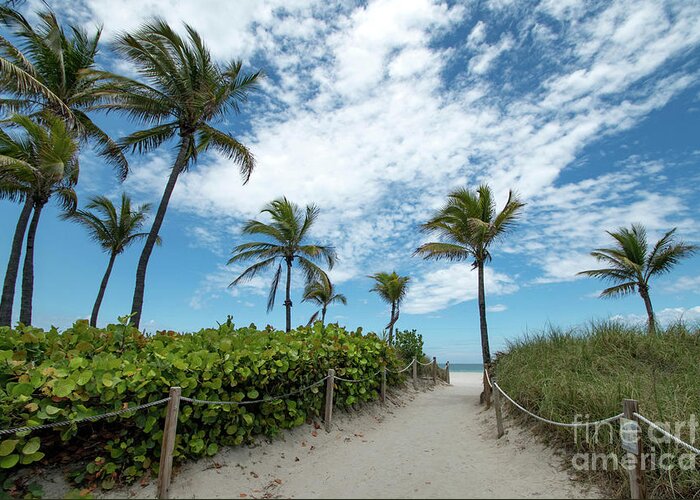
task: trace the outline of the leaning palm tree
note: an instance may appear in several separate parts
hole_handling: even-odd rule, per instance
[[[391,314],[390,321],[386,327],[389,330],[388,341],[389,346],[393,343],[393,338],[394,324],[398,321],[400,313],[400,305],[407,293],[410,277],[406,276],[399,276],[395,271],[391,273],[381,272],[368,276],[376,282],[370,291],[377,292],[380,298],[391,305]]]
[[[655,334],[655,318],[649,292],[651,278],[666,273],[683,258],[691,255],[697,251],[697,246],[674,241],[675,228],[667,232],[653,247],[650,252],[645,228],[639,224],[634,224],[629,228],[622,227],[613,232],[607,232],[615,241],[615,246],[611,248],[600,248],[593,251],[591,255],[607,266],[605,268],[583,271],[577,274],[604,279],[616,284],[600,292],[600,297],[618,297],[638,292],[644,301],[648,317],[648,333]]]
[[[320,312],[322,325],[324,325],[327,308],[330,305],[336,303],[347,305],[347,300],[344,295],[335,292],[335,288],[326,273],[322,273],[317,279],[308,283],[304,290],[302,302],[311,302],[319,306],[321,310],[314,313],[309,320],[309,325],[317,320]]]
[[[86,228],[90,236],[104,251],[109,253],[108,265],[102,280],[91,314],[90,325],[96,328],[98,314],[116,257],[123,252],[132,243],[138,239],[146,237],[148,233],[139,232],[146,219],[150,208],[150,204],[146,204],[132,208],[130,199],[124,192],[121,197],[121,205],[118,210],[106,196],[96,196],[86,205],[86,209],[68,213],[64,218],[74,221]]]
[[[486,184],[479,186],[475,193],[467,189],[458,189],[449,194],[447,203],[421,228],[427,233],[437,235],[441,241],[423,244],[414,253],[428,259],[457,261],[473,259],[472,269],[478,269],[478,302],[483,363],[487,367],[491,362],[486,313],[484,278],[485,264],[492,259],[490,249],[493,244],[513,227],[519,216],[524,205],[511,190],[503,210],[497,213],[491,189]]]
[[[89,35],[82,27],[69,26],[69,34],[62,28],[53,12],[47,11],[38,13],[38,25],[33,27],[22,14],[8,7],[0,7],[0,24],[10,29],[18,44],[13,43],[0,35],[0,84],[5,95],[0,101],[0,108],[12,112],[27,114],[36,118],[48,111],[65,119],[69,126],[80,138],[92,141],[99,146],[99,153],[116,168],[121,180],[128,174],[128,164],[120,147],[98,126],[91,119],[85,112],[101,101],[101,92],[109,83],[103,74],[94,70],[101,33],[101,28]]]
[[[144,83],[110,74],[111,88],[101,93],[106,101],[95,108],[120,111],[134,119],[143,121],[152,127],[131,134],[120,141],[121,146],[143,154],[174,138],[177,140],[177,154],[137,267],[135,288],[131,310],[133,324],[138,327],[142,314],[147,266],[165,216],[170,198],[180,174],[196,163],[199,154],[212,148],[237,163],[246,183],[256,164],[249,149],[231,135],[216,128],[214,124],[223,121],[229,112],[239,112],[240,105],[257,86],[261,72],[244,73],[241,61],[232,61],[222,66],[213,61],[210,53],[198,33],[186,24],[187,37],[183,38],[161,19],[154,19],[132,34],[120,36],[116,45],[117,51],[133,64]]]
[[[233,250],[233,256],[228,260],[228,265],[252,259],[259,260],[240,274],[229,286],[233,286],[251,279],[261,272],[270,268],[279,260],[278,266],[273,277],[268,297],[267,308],[268,312],[273,309],[278,287],[282,272],[282,264],[286,264],[286,293],[285,297],[286,317],[286,331],[291,331],[291,276],[293,263],[296,259],[305,275],[307,283],[319,278],[325,273],[317,264],[323,260],[330,270],[334,265],[336,258],[335,250],[330,246],[305,243],[309,231],[319,215],[319,209],[313,204],[307,205],[304,211],[299,206],[283,197],[271,202],[261,210],[272,218],[270,224],[251,219],[243,228],[243,234],[268,236],[274,242],[250,242],[236,246]]]
[[[15,186],[20,186],[27,197],[31,200],[33,213],[28,229],[22,279],[20,322],[31,325],[34,278],[33,267],[34,246],[37,228],[43,208],[54,195],[65,210],[73,211],[78,201],[73,187],[78,181],[79,167],[77,155],[78,147],[63,121],[57,117],[47,113],[39,123],[25,116],[15,115],[8,121],[23,131],[19,134],[11,134],[5,131],[0,131],[0,179],[11,179]],[[11,319],[12,298],[8,296],[9,314]],[[19,260],[19,251],[9,257]],[[24,214],[20,214],[20,221],[18,227],[22,233],[21,220]],[[15,236],[15,240],[23,238]]]

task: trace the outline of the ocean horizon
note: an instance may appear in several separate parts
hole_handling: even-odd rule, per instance
[[[483,372],[483,363],[453,363],[455,364],[450,363],[450,372]]]

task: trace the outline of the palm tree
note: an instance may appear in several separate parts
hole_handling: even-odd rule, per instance
[[[322,273],[316,280],[308,282],[304,290],[302,302],[311,302],[321,307],[321,319],[322,325],[325,325],[325,318],[328,305],[335,303],[341,303],[347,306],[347,299],[343,294],[335,293],[335,288],[326,273]],[[318,317],[319,313],[317,310],[309,320],[309,324],[313,323]]]
[[[21,257],[22,245],[33,207],[30,185],[17,178],[6,168],[0,166],[0,199],[6,199],[13,201],[22,202],[22,208],[16,225],[5,275],[0,303],[0,326],[10,326],[16,283]]]
[[[395,271],[391,273],[381,272],[368,276],[375,280],[375,284],[370,290],[378,293],[380,298],[391,305],[391,314],[390,321],[386,327],[389,331],[388,342],[390,346],[393,342],[393,332],[395,323],[398,321],[400,312],[400,305],[407,293],[410,277],[406,276],[399,276]]]
[[[176,137],[178,152],[138,264],[132,307],[132,322],[138,328],[142,313],[147,266],[165,216],[170,198],[180,174],[196,162],[199,153],[213,148],[238,164],[245,184],[256,165],[249,149],[231,135],[216,128],[212,123],[222,120],[228,112],[239,112],[240,105],[257,86],[261,73],[243,73],[241,61],[232,61],[222,66],[214,62],[209,51],[196,31],[186,24],[187,37],[183,38],[161,19],[154,19],[132,34],[125,34],[118,39],[116,49],[135,66],[145,83],[111,75],[111,88],[101,93],[106,101],[94,108],[120,111],[135,119],[144,121],[152,127],[131,134],[120,141],[121,146],[143,154]]]
[[[622,227],[613,232],[607,232],[615,241],[615,246],[611,248],[598,248],[590,254],[608,267],[584,271],[577,274],[604,279],[616,284],[600,292],[600,297],[616,297],[631,294],[638,291],[644,302],[648,317],[648,333],[655,334],[655,318],[649,294],[649,283],[651,278],[666,273],[683,258],[691,255],[697,251],[697,246],[674,241],[675,228],[667,232],[653,247],[650,252],[645,228],[639,224],[634,224],[629,228]]]
[[[17,46],[0,35],[0,82],[3,92],[9,97],[0,99],[0,107],[12,112],[28,114],[35,118],[48,111],[65,119],[72,131],[76,132],[80,138],[94,141],[100,148],[99,154],[116,167],[121,180],[128,174],[128,164],[119,146],[99,127],[91,119],[85,112],[101,101],[101,92],[109,83],[104,74],[93,70],[98,51],[101,29],[92,34],[79,27],[70,26],[70,35],[66,34],[52,11],[38,13],[39,23],[35,29],[22,14],[8,7],[0,7],[0,24],[9,28],[19,42]]]
[[[80,210],[67,214],[65,218],[78,223],[85,227],[89,233],[91,238],[100,245],[102,249],[110,254],[107,268],[103,277],[91,314],[90,325],[96,328],[98,314],[116,257],[124,251],[135,240],[146,237],[148,233],[138,232],[144,223],[150,208],[150,204],[145,204],[132,209],[131,200],[124,192],[121,197],[121,205],[118,211],[114,205],[106,196],[99,196],[92,198],[85,210]]]
[[[284,303],[286,308],[286,331],[291,331],[291,272],[295,259],[305,274],[307,284],[319,278],[325,272],[316,264],[324,260],[329,269],[333,268],[336,258],[334,247],[307,243],[305,241],[310,229],[319,215],[319,209],[313,204],[307,205],[304,212],[299,206],[283,197],[271,202],[260,212],[269,214],[272,220],[269,224],[252,219],[243,227],[242,234],[267,236],[275,242],[250,242],[236,246],[233,250],[233,254],[227,265],[256,258],[259,261],[242,272],[229,286],[233,286],[251,279],[261,272],[273,266],[279,258],[280,261],[271,284],[267,305],[268,313],[273,308],[282,270],[282,263],[286,263],[286,298]]]
[[[27,235],[25,257],[23,269],[20,320],[25,325],[31,325],[34,275],[33,266],[34,246],[37,228],[42,210],[51,197],[55,195],[64,209],[74,211],[78,201],[73,186],[78,182],[79,166],[77,156],[78,148],[71,133],[60,119],[50,114],[46,114],[39,123],[21,115],[15,115],[8,121],[24,131],[22,135],[13,136],[0,129],[0,179],[11,179],[16,186],[21,186],[25,195],[31,199],[33,212]],[[22,213],[17,227],[22,231],[21,225]],[[9,298],[10,316],[13,301]],[[18,253],[11,258],[20,259]]]
[[[427,222],[421,227],[425,232],[439,236],[441,241],[423,244],[414,252],[426,259],[458,261],[473,259],[472,269],[478,269],[478,302],[483,363],[487,367],[491,362],[486,313],[484,282],[484,265],[491,260],[490,246],[511,229],[518,218],[524,205],[511,190],[508,199],[503,209],[497,214],[492,192],[489,186],[482,184],[473,192],[464,188],[456,190],[449,194],[447,203]]]

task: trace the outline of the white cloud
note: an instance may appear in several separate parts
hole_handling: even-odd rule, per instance
[[[674,281],[668,283],[664,286],[664,290],[671,292],[685,292],[700,293],[700,275],[696,276],[682,276]]]
[[[477,272],[467,263],[457,263],[427,272],[411,282],[405,303],[402,307],[402,311],[409,314],[422,314],[441,310],[456,304],[476,299],[478,294]],[[513,293],[518,290],[518,285],[508,275],[494,271],[488,266],[485,271],[485,290],[488,297],[503,295]],[[494,312],[502,311],[503,305],[494,305]]]
[[[700,305],[688,308],[679,307],[673,308],[666,308],[658,312],[655,312],[655,317],[658,322],[663,325],[667,325],[679,321],[696,322],[700,321]],[[647,320],[647,316],[639,314],[630,314],[626,315],[615,315],[610,319],[619,320],[632,324],[644,324]]]
[[[492,306],[488,306],[487,308],[487,312],[496,313],[503,312],[507,310],[508,308],[506,305],[502,304],[495,304]]]
[[[184,19],[200,30],[217,57],[236,56],[259,62],[269,75],[263,100],[251,114],[250,129],[233,130],[255,153],[259,165],[249,183],[242,187],[237,167],[213,154],[181,178],[172,199],[173,208],[193,212],[220,225],[222,217],[237,221],[255,216],[265,202],[283,194],[300,204],[316,202],[323,210],[313,238],[338,245],[340,262],[332,277],[341,282],[368,274],[376,267],[418,267],[416,284],[432,283],[439,292],[425,289],[430,298],[411,302],[414,311],[440,309],[458,301],[461,294],[433,283],[428,265],[409,260],[420,237],[415,229],[453,187],[488,180],[501,200],[509,188],[516,188],[528,203],[527,218],[517,241],[507,242],[504,251],[521,256],[543,273],[536,282],[566,281],[591,264],[586,254],[594,247],[606,244],[605,230],[639,221],[656,231],[676,225],[696,235],[698,226],[688,212],[688,194],[660,190],[653,184],[664,171],[664,166],[578,165],[580,180],[562,184],[560,175],[574,165],[580,152],[605,137],[631,129],[697,81],[697,75],[682,66],[671,72],[667,63],[678,60],[700,44],[700,6],[691,2],[670,3],[617,1],[594,9],[586,2],[545,1],[534,12],[519,8],[515,17],[499,2],[497,15],[514,17],[503,33],[491,32],[495,23],[472,20],[468,9],[435,0],[378,0],[359,6],[332,6],[322,2],[223,2],[216,5],[167,0],[127,1],[118,10],[105,0],[91,0],[89,22],[104,21],[107,36],[133,27],[150,14],[162,13],[171,24]],[[136,165],[128,186],[156,199],[161,194],[170,160],[163,150]],[[518,58],[525,55],[537,58],[537,81],[525,74],[513,76]],[[438,42],[463,21],[472,27],[468,36],[447,47]],[[563,28],[557,32],[543,24],[540,14],[559,20]],[[527,29],[539,33],[531,47],[520,44]],[[511,79],[522,78],[528,85],[515,93]],[[610,173],[594,176],[586,168],[603,167]],[[448,76],[455,64],[462,68],[458,76]],[[505,80],[500,67],[510,68]],[[463,61],[468,54],[470,74]]]

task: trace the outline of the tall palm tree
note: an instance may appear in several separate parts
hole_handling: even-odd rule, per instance
[[[146,219],[150,208],[150,204],[145,204],[132,209],[131,200],[124,192],[121,197],[121,204],[119,211],[106,196],[96,196],[86,205],[86,209],[68,213],[65,218],[74,221],[86,228],[90,236],[104,251],[109,253],[108,265],[102,280],[91,314],[90,325],[96,328],[98,314],[116,257],[120,254],[132,243],[136,240],[146,237],[148,233],[139,232]]]
[[[644,302],[648,317],[648,333],[655,334],[655,318],[649,292],[651,278],[666,273],[683,258],[691,255],[697,251],[698,246],[674,241],[675,228],[669,231],[650,249],[647,240],[646,228],[639,224],[634,224],[629,228],[621,227],[617,231],[607,232],[615,241],[615,246],[610,248],[598,248],[590,254],[608,267],[584,271],[577,274],[600,278],[616,284],[600,292],[602,297],[616,297],[631,294],[637,290]]]
[[[406,276],[399,276],[395,271],[391,273],[379,272],[370,276],[375,282],[374,286],[369,290],[378,293],[380,298],[391,305],[391,314],[390,321],[386,327],[389,331],[388,342],[390,346],[393,342],[393,338],[394,324],[398,321],[400,313],[400,305],[407,293],[410,277]]]
[[[128,164],[120,147],[99,127],[90,118],[85,112],[101,101],[101,92],[109,83],[104,74],[94,70],[101,33],[101,28],[89,35],[82,27],[70,26],[68,35],[51,11],[39,12],[39,24],[34,28],[23,15],[10,7],[0,7],[0,24],[8,27],[19,43],[16,45],[0,35],[0,87],[8,97],[0,99],[0,107],[7,111],[26,114],[37,118],[47,111],[65,119],[71,129],[82,139],[91,140],[99,146],[99,153],[116,168],[121,180],[128,174]]]
[[[107,101],[94,108],[120,111],[132,118],[145,122],[152,127],[131,134],[120,141],[122,146],[136,152],[143,153],[153,150],[173,138],[177,138],[177,154],[137,267],[135,288],[131,310],[133,324],[138,327],[142,313],[147,266],[165,216],[170,198],[180,174],[196,163],[198,154],[211,149],[216,150],[238,164],[245,183],[249,178],[255,166],[254,158],[249,149],[231,135],[216,128],[214,124],[223,120],[229,112],[239,112],[240,105],[257,86],[261,73],[244,73],[241,61],[232,61],[222,66],[213,61],[210,52],[197,32],[186,24],[187,37],[183,38],[161,19],[154,19],[132,34],[125,34],[118,39],[116,50],[134,65],[144,83],[110,74],[111,88],[100,94]]]
[[[492,259],[490,247],[511,229],[517,220],[524,205],[511,190],[504,208],[497,213],[491,189],[488,185],[482,184],[474,192],[464,188],[458,189],[449,194],[447,203],[427,222],[421,226],[425,232],[439,236],[440,241],[423,244],[414,252],[426,259],[458,261],[472,259],[472,269],[478,269],[478,303],[483,364],[487,367],[491,362],[486,313],[484,282],[484,265]]]
[[[321,307],[321,319],[322,325],[325,325],[325,319],[327,307],[334,303],[340,303],[347,306],[347,298],[342,294],[335,292],[335,287],[325,272],[316,279],[308,283],[304,290],[302,302],[311,302]],[[313,323],[318,318],[319,312],[317,310],[309,320],[309,324]]]
[[[273,308],[282,271],[282,263],[286,264],[286,293],[285,297],[286,317],[286,331],[291,331],[291,275],[293,263],[296,259],[305,275],[307,283],[319,278],[325,272],[316,264],[324,260],[330,270],[334,266],[336,258],[335,250],[330,246],[305,243],[309,231],[319,215],[319,208],[312,204],[302,210],[299,206],[283,197],[270,202],[261,212],[269,215],[272,219],[269,224],[252,219],[243,227],[242,234],[267,236],[275,242],[250,242],[236,246],[233,250],[233,255],[227,264],[254,259],[259,261],[242,272],[229,286],[233,286],[251,279],[261,272],[270,268],[279,260],[279,264],[272,280],[267,305],[268,312]]]
[[[70,211],[75,210],[77,199],[73,187],[78,181],[79,167],[77,155],[78,147],[71,132],[67,129],[63,121],[57,117],[47,113],[39,123],[25,116],[15,115],[8,121],[23,130],[21,134],[12,135],[0,129],[0,178],[11,179],[20,186],[31,200],[33,212],[27,235],[25,258],[23,267],[20,321],[27,325],[31,324],[34,276],[33,269],[33,260],[36,232],[43,208],[54,195],[58,199],[63,208]],[[12,304],[10,300],[10,317]]]

